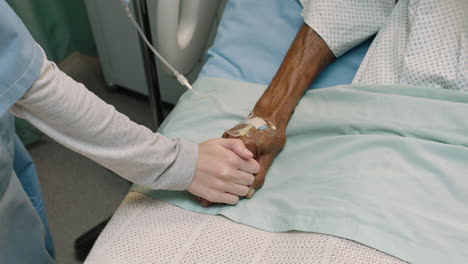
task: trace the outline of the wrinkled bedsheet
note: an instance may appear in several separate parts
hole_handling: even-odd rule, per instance
[[[366,86],[346,85],[308,91],[297,106],[288,126],[286,146],[269,169],[264,187],[250,200],[245,199],[235,206],[220,205],[204,208],[187,192],[150,191],[135,185],[132,189],[189,210],[209,214],[220,214],[236,222],[272,232],[295,230],[327,234],[353,240],[413,263],[468,263],[468,126],[468,94],[455,91],[407,86]],[[186,92],[159,131],[168,137],[180,137],[197,142],[220,136],[225,129],[233,126],[247,115],[263,92],[266,86],[242,82],[211,78],[201,78],[194,84],[194,92]]]

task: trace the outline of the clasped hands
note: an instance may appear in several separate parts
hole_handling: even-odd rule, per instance
[[[286,140],[284,129],[278,129],[270,126],[268,129],[260,129],[244,123],[240,123],[224,133],[221,138],[209,140],[200,144],[199,149],[199,157],[198,164],[193,181],[187,190],[200,198],[200,203],[205,207],[215,203],[237,204],[239,197],[251,198],[257,190],[263,185],[267,171],[276,156],[284,146]]]

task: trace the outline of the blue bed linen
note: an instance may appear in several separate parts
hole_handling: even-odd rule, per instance
[[[412,263],[468,263],[468,138],[466,117],[468,112],[468,94],[455,91],[404,86],[339,86],[308,91],[300,101],[288,125],[286,145],[269,170],[263,187],[249,200],[245,199],[235,206],[214,206],[206,209],[199,205],[196,199],[186,192],[153,191],[136,186],[132,189],[189,210],[210,214],[221,214],[237,222],[272,232],[295,230],[322,233],[354,240]],[[194,85],[195,92],[186,92],[162,126],[160,132],[169,137],[180,137],[197,142],[220,136],[225,128],[231,127],[245,117],[263,92],[266,86],[222,79],[201,78]]]
[[[298,0],[228,0],[219,26],[214,44],[208,51],[207,60],[201,72],[199,77],[216,77],[262,84],[269,84],[277,70],[303,21],[301,14],[302,8]],[[329,66],[313,83],[310,88],[319,88],[345,84],[350,84],[371,42],[370,39],[342,56]]]

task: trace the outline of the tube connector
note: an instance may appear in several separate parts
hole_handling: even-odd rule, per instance
[[[179,74],[177,75],[176,76],[178,81],[181,85],[186,87],[191,90],[192,90],[192,87],[188,81],[185,76],[177,72]]]

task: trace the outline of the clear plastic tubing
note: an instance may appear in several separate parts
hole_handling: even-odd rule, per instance
[[[166,65],[176,78],[181,85],[186,87],[192,91],[192,87],[184,75],[181,74],[166,61],[149,42],[144,33],[138,24],[135,20],[131,11],[129,7],[130,0],[121,0],[125,12],[128,17],[134,26],[135,27],[146,44],[150,49],[163,64]]]

